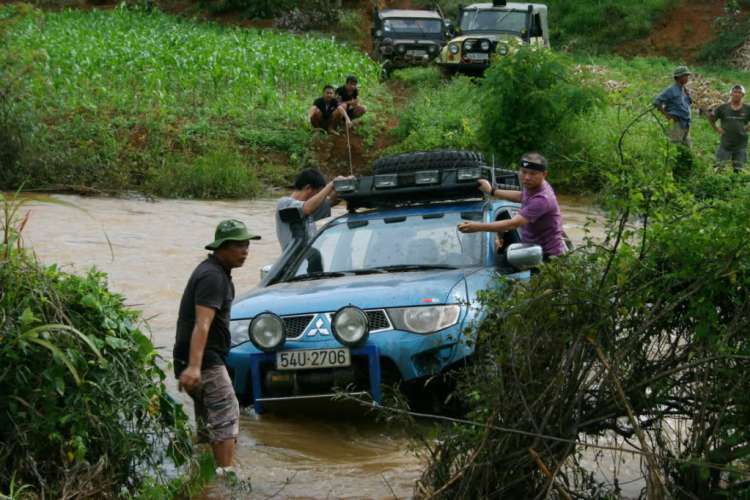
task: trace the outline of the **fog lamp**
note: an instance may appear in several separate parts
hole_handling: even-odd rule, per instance
[[[339,193],[348,192],[352,192],[356,190],[357,186],[357,179],[344,179],[342,180],[334,180],[334,190]]]
[[[473,42],[469,40],[466,40],[463,44],[463,49],[466,51],[471,50],[472,46],[473,46]]]
[[[342,308],[334,314],[331,322],[332,326],[333,336],[342,344],[351,347],[355,347],[363,344],[367,339],[369,334],[370,328],[369,320],[365,312],[358,308],[353,306],[347,306]]]
[[[376,175],[374,178],[374,182],[375,188],[390,188],[398,186],[398,174],[389,174],[387,175]]]
[[[419,185],[434,184],[438,183],[439,175],[438,171],[423,171],[421,172],[416,172],[415,177],[415,184]]]
[[[481,176],[481,170],[478,166],[474,168],[466,168],[457,170],[457,180],[459,181],[478,180]]]
[[[487,51],[490,49],[490,45],[489,41],[485,40],[483,41],[482,41],[480,46],[483,51]]]
[[[268,352],[278,349],[283,345],[286,339],[286,330],[284,321],[278,315],[268,312],[260,314],[253,319],[249,327],[249,337],[254,346],[260,350]]]
[[[403,54],[406,50],[406,47],[403,45],[397,45],[396,47],[396,51],[399,53]]]

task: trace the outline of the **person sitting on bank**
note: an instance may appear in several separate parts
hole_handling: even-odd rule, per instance
[[[316,133],[322,130],[329,134],[340,135],[334,130],[343,117],[347,117],[345,111],[341,108],[340,103],[334,96],[334,90],[332,86],[326,85],[323,90],[323,96],[314,100],[314,102],[308,113],[308,120]]]
[[[457,228],[463,233],[472,233],[481,231],[492,232],[503,232],[521,227],[521,235],[523,242],[541,245],[545,261],[549,261],[552,256],[561,256],[567,249],[563,236],[563,222],[556,196],[551,186],[546,182],[547,170],[547,159],[538,152],[528,152],[521,157],[519,172],[519,179],[523,187],[523,191],[493,189],[487,180],[479,179],[479,189],[488,194],[498,196],[506,200],[521,203],[522,209],[511,219],[487,223],[475,222],[461,222]]]
[[[275,217],[277,237],[283,251],[293,240],[291,228],[281,219],[279,211],[288,208],[297,207],[302,210],[306,225],[306,237],[309,241],[316,235],[317,231],[316,221],[326,218],[331,216],[331,207],[336,206],[340,201],[333,189],[335,180],[346,178],[341,175],[326,184],[325,178],[319,170],[314,168],[303,169],[297,176],[294,185],[294,190],[291,195],[280,198],[277,203]]]
[[[357,78],[353,75],[349,75],[346,80],[346,84],[337,88],[335,93],[339,100],[341,107],[345,113],[346,124],[348,128],[353,128],[352,120],[360,117],[367,112],[367,108],[359,103],[358,92],[357,86],[358,82]]]

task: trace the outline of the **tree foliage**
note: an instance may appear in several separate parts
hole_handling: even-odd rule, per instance
[[[544,266],[542,272],[527,282],[503,282],[480,298],[487,317],[479,329],[477,361],[463,373],[457,394],[468,395],[473,425],[442,429],[435,438],[438,443],[423,481],[437,498],[543,498],[547,493],[578,498],[610,498],[620,493],[618,486],[606,486],[578,462],[585,444],[618,448],[623,445],[640,453],[650,498],[701,499],[748,498],[750,422],[750,347],[746,333],[750,324],[750,225],[746,216],[750,203],[746,184],[727,185],[709,198],[697,199],[674,182],[668,162],[620,164],[617,174],[610,176],[605,206],[610,214],[604,236],[589,240],[584,250]]]
[[[479,137],[484,149],[497,155],[502,162],[514,162],[526,151],[543,149],[546,142],[566,120],[574,116],[584,114],[604,104],[604,91],[600,87],[586,84],[579,75],[574,74],[572,60],[561,54],[526,46],[519,47],[510,55],[496,60],[485,73],[485,78],[481,82],[481,105],[483,111],[480,118]]]
[[[30,215],[19,217],[19,208],[31,198],[20,200],[4,201],[0,245],[0,491],[13,491],[17,483],[26,486],[26,493],[42,498],[119,498],[138,495],[150,498],[171,498],[198,484],[190,477],[176,477],[178,466],[192,460],[191,430],[181,406],[169,396],[164,383],[165,375],[159,366],[161,360],[143,329],[144,324],[138,312],[129,310],[124,304],[125,298],[109,291],[105,274],[93,268],[82,277],[61,272],[55,265],[45,267],[37,263],[20,244],[21,232]],[[40,199],[48,202],[65,203],[54,199]],[[173,472],[165,473],[171,462]]]

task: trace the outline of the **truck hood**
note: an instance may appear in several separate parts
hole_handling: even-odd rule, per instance
[[[516,35],[509,33],[475,32],[455,37],[450,40],[450,43],[457,43],[462,42],[467,39],[487,39],[496,42],[501,40],[508,42],[512,41],[519,42],[524,42],[520,35]]]
[[[432,45],[436,45],[440,46],[440,39],[415,38],[403,37],[397,36],[390,37],[393,41],[391,47],[399,44],[411,44]]]
[[[465,296],[465,286],[464,277],[477,271],[477,269],[451,269],[354,276],[277,284],[264,288],[256,288],[234,300],[231,312],[232,319],[246,319],[251,318],[264,311],[269,311],[279,315],[288,315],[335,311],[342,307],[350,304],[363,309],[371,309],[457,302],[451,294],[455,286],[461,282],[460,296]]]

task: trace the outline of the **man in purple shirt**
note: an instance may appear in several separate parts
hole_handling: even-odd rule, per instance
[[[545,180],[547,173],[547,159],[539,153],[530,152],[522,155],[519,171],[519,179],[524,189],[520,192],[492,188],[487,180],[481,179],[479,189],[485,193],[498,196],[509,201],[522,203],[521,209],[512,219],[488,223],[466,222],[459,224],[459,232],[470,233],[482,231],[499,232],[521,228],[522,242],[537,244],[542,247],[545,260],[549,260],[550,256],[559,256],[567,250],[563,239],[562,216],[553,189]]]

